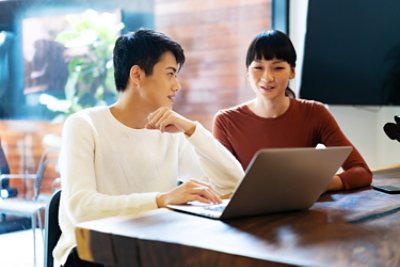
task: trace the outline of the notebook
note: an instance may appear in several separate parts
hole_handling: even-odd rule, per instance
[[[241,182],[237,187],[229,200],[223,200],[222,204],[215,205],[205,204],[198,202],[193,202],[183,205],[167,205],[170,209],[215,219],[228,219],[249,216],[308,209],[315,203],[321,194],[325,192],[329,182],[334,175],[351,152],[352,146],[344,146],[342,147],[329,147],[321,149],[311,148],[291,148],[263,149],[257,152],[250,163]]]

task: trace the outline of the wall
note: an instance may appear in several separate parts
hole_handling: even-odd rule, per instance
[[[169,35],[181,43],[187,55],[187,62],[179,75],[183,88],[176,100],[176,110],[181,113],[201,122],[210,130],[213,116],[219,109],[229,107],[237,104],[253,97],[253,92],[247,84],[245,73],[245,56],[247,48],[250,42],[258,32],[270,28],[271,19],[270,8],[270,0],[222,0],[218,1],[210,0],[201,1],[193,0],[173,0],[135,1],[133,5],[127,0],[118,0],[118,4],[124,8],[124,19],[128,22],[129,30],[133,30],[138,22],[136,14],[137,10],[147,13],[154,10],[155,28]],[[48,146],[48,139],[61,134],[61,124],[53,124],[48,121],[18,120],[0,120],[0,135],[11,169],[12,173],[35,173],[41,155]],[[5,10],[14,15],[22,9],[33,6],[37,10],[46,9],[50,5],[61,6],[67,1],[0,1],[0,29],[13,29],[15,16],[1,16]],[[53,179],[58,175],[54,172],[50,172],[46,174],[43,191],[49,191]],[[102,8],[108,6],[115,8],[115,3],[107,3],[97,0],[93,3],[102,3]],[[69,5],[78,5],[78,1],[69,1]],[[81,1],[79,5],[88,5],[90,1]],[[18,90],[22,92],[22,88],[13,87],[13,91]],[[20,102],[17,108],[21,109]]]
[[[378,168],[388,165],[400,163],[400,143],[389,139],[384,133],[382,128],[385,123],[393,120],[394,115],[400,115],[400,106],[343,106],[331,105],[329,107],[344,132],[351,141],[357,148],[363,156],[371,168]],[[292,85],[298,95],[301,82],[301,70],[304,47],[304,37],[306,30],[306,23],[308,0],[296,0],[290,2],[290,23],[289,28],[290,36],[295,46],[299,56],[297,68],[297,76]]]
[[[253,93],[246,81],[245,58],[247,48],[251,41],[258,32],[270,28],[271,20],[271,0],[250,0],[246,1],[234,0],[205,0],[201,1],[195,0],[155,0],[155,20],[156,29],[165,33],[180,42],[184,49],[188,60],[179,75],[183,90],[177,96],[175,107],[177,111],[203,123],[207,128],[211,128],[212,118],[219,109],[229,107],[249,99],[253,97]]]
[[[11,174],[23,174],[27,173],[34,174],[37,172],[39,162],[41,157],[45,150],[59,150],[62,125],[44,121],[30,121],[0,120],[0,131],[1,145],[6,155]],[[58,171],[55,164],[49,164],[44,173],[44,178],[42,182],[42,192],[50,193],[53,180],[59,176]],[[23,192],[26,190],[32,193],[33,185],[32,183],[26,183],[25,186],[19,180],[15,180],[10,183],[19,188],[19,192]]]

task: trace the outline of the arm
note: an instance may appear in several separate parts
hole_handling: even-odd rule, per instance
[[[319,125],[318,129],[319,129],[320,142],[328,146],[352,146],[353,148],[352,152],[342,165],[344,171],[334,176],[327,190],[353,189],[370,185],[372,180],[372,173],[364,160],[358,151],[347,138],[341,130],[333,116],[325,107],[321,105],[318,112],[321,115],[318,121]],[[337,181],[339,177],[341,181]]]
[[[217,113],[213,120],[212,131],[213,134],[216,139],[234,155],[236,155],[235,154],[234,150],[230,141],[229,142],[228,134],[225,130],[229,128],[225,123],[223,119],[223,115],[219,112],[220,113]]]
[[[201,124],[197,123],[196,130],[188,140],[192,146],[197,157],[202,170],[215,190],[220,194],[227,194],[232,192],[236,187],[239,182],[244,176],[244,172],[240,164],[232,154],[212,136],[212,134],[204,128]],[[181,155],[187,155],[191,153],[188,147],[185,152]],[[181,162],[185,162],[184,160],[189,158],[189,156],[185,156]],[[184,166],[190,166],[190,163],[183,163]]]
[[[107,195],[98,192],[96,184],[96,168],[95,164],[96,142],[98,142],[98,133],[92,124],[84,118],[73,115],[65,122],[63,130],[62,147],[59,164],[63,188],[62,199],[62,203],[69,218],[74,224],[84,221],[118,215],[122,215],[135,214],[157,208],[156,196],[159,192],[139,193],[135,193],[122,195]]]
[[[243,169],[240,164],[229,151],[224,148],[202,125],[189,120],[167,108],[161,108],[149,115],[149,123],[147,128],[158,129],[167,132],[184,132],[191,146],[184,144],[180,152],[180,166],[183,175],[185,172],[191,173],[200,166],[202,173],[206,175],[215,190],[220,194],[231,193],[244,175]]]

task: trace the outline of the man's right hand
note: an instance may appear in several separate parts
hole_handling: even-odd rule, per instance
[[[186,181],[176,188],[168,192],[164,193],[160,193],[156,198],[157,204],[159,208],[165,207],[170,204],[183,204],[187,203],[191,201],[198,201],[204,203],[215,204],[219,204],[222,202],[221,199],[216,192],[212,189],[210,185],[202,181],[191,179]]]

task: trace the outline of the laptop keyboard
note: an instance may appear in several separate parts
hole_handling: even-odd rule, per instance
[[[212,205],[214,206],[210,206],[204,207],[204,209],[213,211],[217,212],[221,212],[225,209],[226,205]]]

